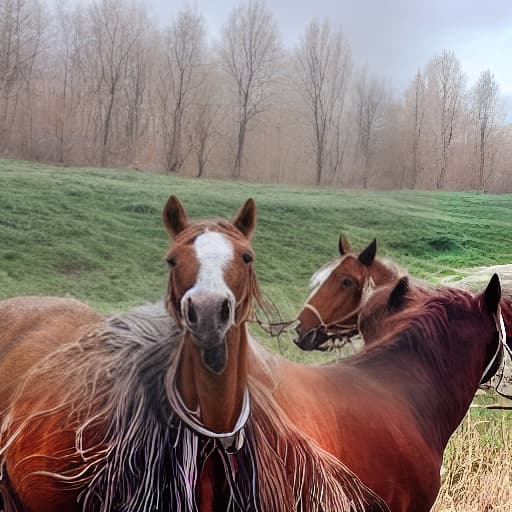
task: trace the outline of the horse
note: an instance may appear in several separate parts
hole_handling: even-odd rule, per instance
[[[294,374],[297,366],[269,353],[249,337],[246,326],[256,301],[261,301],[253,264],[254,253],[249,243],[257,221],[254,201],[248,200],[232,221],[218,220],[191,223],[178,200],[171,196],[164,210],[163,221],[173,241],[166,258],[169,266],[168,289],[164,304],[97,322],[69,341],[52,350],[24,376],[1,423],[0,446],[2,491],[6,510],[43,512],[185,510],[189,511],[293,510],[387,511],[387,504],[336,457],[334,448],[343,440],[322,436],[330,417],[322,420],[324,405],[313,402],[305,415],[300,413],[304,403],[303,391]]]
[[[294,342],[303,350],[327,350],[333,347],[333,342],[341,338],[346,340],[357,333],[357,320],[360,304],[369,287],[377,286],[394,281],[400,273],[399,269],[390,261],[376,258],[377,245],[376,238],[364,249],[359,253],[353,252],[347,238],[342,234],[339,239],[338,248],[340,256],[324,264],[312,277],[310,283],[312,291],[297,317],[296,336]]]
[[[462,291],[442,290],[432,296],[421,309],[408,312],[409,316],[403,319],[404,331],[396,331],[392,342],[387,341],[373,351],[339,364],[316,367],[292,363],[267,353],[263,357],[274,370],[270,373],[277,377],[271,387],[277,402],[294,424],[347,465],[370,487],[385,499],[392,511],[429,511],[439,490],[439,473],[444,449],[449,438],[465,414],[486,367],[500,348],[499,333],[495,321],[501,290],[496,276],[490,282],[485,292],[475,297]],[[170,279],[169,310],[177,320],[187,323],[192,333],[196,330],[196,339],[201,337],[203,317],[198,312],[196,293],[202,298],[203,290],[193,279],[180,287]],[[216,356],[206,356],[213,347],[204,343],[195,347],[197,363],[191,368],[204,370],[199,363],[200,359],[214,371],[225,364],[225,354],[231,352],[219,343],[214,344]],[[259,377],[261,368],[256,346],[250,343],[249,375]],[[188,221],[180,221],[177,228],[172,227],[176,220],[173,206],[168,228],[173,237],[182,232]],[[202,410],[199,394],[196,389],[191,394],[188,410]],[[176,268],[180,259],[173,250],[169,254],[171,265]],[[217,315],[221,314],[226,296],[222,294],[217,301]],[[455,391],[449,404],[444,386]],[[198,380],[193,372],[182,384],[186,390],[186,382]],[[212,294],[223,289],[222,284],[211,285]],[[397,378],[388,383],[384,377],[393,372]],[[439,390],[432,398],[432,389],[436,384]],[[453,325],[460,326],[460,332],[450,330]],[[424,353],[416,348],[417,343],[425,347]],[[415,393],[411,393],[411,384],[416,380]],[[440,387],[437,381],[440,377],[445,381]],[[238,301],[234,298],[231,303],[237,308]],[[220,407],[216,403],[215,412],[219,414]],[[189,304],[189,293],[195,295]],[[244,258],[244,251],[240,250],[239,257]],[[452,415],[445,415],[448,407]],[[428,404],[431,410],[422,409]],[[428,413],[428,423],[423,415]],[[177,216],[186,218],[182,212]]]

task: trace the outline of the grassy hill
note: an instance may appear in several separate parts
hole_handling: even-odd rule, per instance
[[[27,294],[75,295],[107,313],[164,296],[166,266],[162,259],[168,241],[159,216],[169,194],[178,194],[191,217],[232,216],[247,197],[255,197],[259,211],[259,222],[254,243],[257,254],[257,269],[262,286],[287,315],[293,314],[306,296],[309,277],[324,262],[336,255],[337,240],[340,232],[346,233],[355,247],[362,247],[377,236],[380,254],[389,255],[416,275],[433,279],[455,272],[459,268],[512,262],[512,195],[495,196],[472,193],[394,192],[372,192],[303,188],[221,181],[195,180],[123,170],[61,168],[24,162],[0,160],[0,297]]]

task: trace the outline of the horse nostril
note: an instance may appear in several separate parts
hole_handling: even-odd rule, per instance
[[[196,310],[190,297],[188,300],[188,305],[186,315],[187,313],[187,319],[189,324],[196,324],[198,319]]]
[[[230,319],[231,307],[230,301],[228,299],[224,299],[221,306],[220,315],[220,320],[222,324],[226,324],[229,320]]]

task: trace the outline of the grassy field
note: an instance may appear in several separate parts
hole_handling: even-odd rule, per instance
[[[255,198],[259,211],[259,221],[254,243],[257,255],[257,270],[262,287],[279,307],[284,318],[293,317],[307,295],[309,277],[322,264],[337,254],[337,242],[340,232],[345,233],[355,247],[364,247],[374,236],[378,239],[380,255],[388,255],[415,275],[435,281],[469,267],[512,263],[512,195],[493,196],[475,193],[391,192],[340,191],[323,188],[296,188],[222,181],[194,180],[122,170],[60,168],[25,162],[0,160],[0,299],[16,295],[39,294],[77,297],[106,313],[125,310],[132,306],[160,299],[165,292],[166,268],[162,258],[168,242],[160,218],[161,209],[170,193],[178,195],[191,217],[232,216],[248,196]],[[501,462],[510,483],[510,451],[512,420],[510,413],[485,415],[473,413],[450,447],[447,458],[449,474],[437,510],[481,511],[486,510],[512,510],[512,496],[500,494],[497,502],[510,508],[483,508],[475,497],[460,506],[454,497],[469,477],[471,486],[488,488],[489,471],[483,471],[485,459],[490,468],[496,469],[496,458]],[[479,464],[463,456],[465,439],[474,444],[474,454]],[[302,360],[307,356],[290,345],[283,349],[289,357]]]

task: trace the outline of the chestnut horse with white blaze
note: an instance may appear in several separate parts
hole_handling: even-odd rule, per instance
[[[341,234],[338,245],[340,257],[326,263],[312,276],[311,281],[312,292],[306,301],[297,318],[298,322],[295,342],[302,350],[327,350],[333,346],[332,342],[338,339],[349,337],[357,333],[357,318],[361,301],[368,287],[377,286],[394,281],[398,276],[398,269],[390,261],[386,261],[376,258],[377,244],[375,239],[363,250],[359,253],[353,252],[346,237]]]
[[[166,257],[170,268],[166,307],[159,305],[94,323],[68,342],[51,351],[25,375],[3,419],[0,435],[1,490],[6,511],[69,512],[119,512],[172,510],[229,511],[386,511],[388,506],[335,456],[344,442],[339,426],[345,411],[333,409],[334,397],[324,389],[325,377],[315,368],[296,365],[269,353],[248,336],[246,324],[260,295],[252,262],[255,255],[249,243],[257,221],[254,201],[248,200],[232,221],[217,220],[191,224],[178,200],[171,196],[164,210],[164,223],[174,241]],[[326,393],[326,402],[316,399]]]

